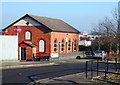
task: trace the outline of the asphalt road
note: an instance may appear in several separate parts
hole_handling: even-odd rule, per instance
[[[5,83],[27,83],[32,82],[36,80],[46,78],[50,78],[62,76],[69,75],[69,74],[73,74],[85,71],[85,62],[76,60],[63,60],[61,61],[56,61],[54,62],[58,64],[57,65],[47,66],[34,67],[24,68],[11,69],[7,69],[2,71],[2,82]]]
[[[85,72],[85,61],[87,60],[72,59],[74,60],[69,60],[53,61],[58,65],[46,66],[34,67],[24,68],[10,69],[2,70],[2,83],[27,83],[34,82],[35,80],[47,78],[51,78],[63,76],[77,73],[84,72]]]

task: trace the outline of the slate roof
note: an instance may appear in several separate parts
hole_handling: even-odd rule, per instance
[[[18,20],[18,21],[27,16],[33,19],[39,23],[47,27],[52,31],[61,32],[69,32],[76,33],[80,33],[78,30],[68,24],[63,21],[59,19],[52,18],[39,16],[28,14],[26,14],[26,15]],[[15,23],[14,21],[13,25]],[[3,29],[4,30],[7,28]],[[9,26],[8,25],[8,27],[9,27]]]
[[[33,42],[27,41],[21,41],[23,42],[19,43],[19,46],[21,44],[25,44],[31,47],[35,47],[37,46],[32,43]]]

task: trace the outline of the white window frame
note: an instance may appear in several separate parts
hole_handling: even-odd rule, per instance
[[[31,40],[31,32],[27,31],[25,33],[25,39],[27,40]]]
[[[44,40],[40,40],[39,43],[39,52],[45,52],[45,41]]]

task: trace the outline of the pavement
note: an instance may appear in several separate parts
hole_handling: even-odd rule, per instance
[[[40,85],[38,84],[47,84],[51,85],[56,84],[69,84],[67,85],[72,84],[86,84],[84,85],[90,84],[99,85],[97,84],[101,85],[105,85],[103,84],[108,85],[110,85],[105,82],[102,82],[102,83],[99,81],[91,79],[90,76],[91,73],[89,71],[88,74],[89,78],[86,78],[86,76],[85,72],[80,72],[82,73],[78,73],[64,76],[52,78],[48,78],[37,80],[34,82],[29,83],[28,85],[32,85],[36,84]]]
[[[58,65],[58,63],[55,62],[64,62],[64,60],[75,59],[75,57],[70,57],[70,58],[63,58],[63,59],[52,59],[49,61],[46,60],[46,61],[19,61],[19,60],[16,60],[16,61],[0,61],[0,69],[26,68],[26,67],[37,67],[37,66],[50,66],[50,65]],[[83,60],[81,60],[81,62],[89,61],[89,59],[83,59]],[[80,60],[79,60],[80,61]],[[74,62],[74,61],[73,62]]]
[[[73,56],[69,56],[61,57],[57,59],[50,59],[50,61],[45,60],[43,61],[22,61],[18,60],[12,61],[0,61],[0,69],[6,69],[19,68],[33,67],[36,66],[43,66],[54,65],[58,65],[53,61],[65,60],[70,59],[74,59],[77,58],[75,57],[79,55],[72,55]]]
[[[43,66],[56,65],[53,61],[0,61],[0,65],[1,63],[0,68],[1,69],[7,69],[20,68],[32,67],[36,66],[35,67],[39,66]]]

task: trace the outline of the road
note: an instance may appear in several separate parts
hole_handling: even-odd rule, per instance
[[[63,76],[77,73],[84,72],[85,72],[85,63],[86,59],[81,60],[77,59],[74,59],[70,60],[66,60],[52,61],[56,63],[56,65],[47,66],[33,67],[24,68],[10,69],[2,70],[2,79],[3,83],[27,83],[34,82],[36,80],[47,78],[51,78]]]
[[[62,76],[76,73],[85,71],[85,63],[84,61],[74,60],[63,60],[61,61],[53,61],[58,65],[46,66],[35,67],[23,68],[11,69],[7,69],[2,71],[2,79],[3,83],[27,83],[32,82],[38,79],[49,78]]]

